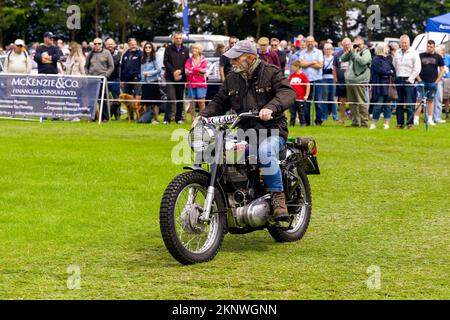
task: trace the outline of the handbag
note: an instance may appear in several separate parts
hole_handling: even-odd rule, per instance
[[[395,84],[393,80],[393,77],[391,77],[389,82],[388,91],[388,99],[391,101],[397,100],[398,98],[398,92]]]

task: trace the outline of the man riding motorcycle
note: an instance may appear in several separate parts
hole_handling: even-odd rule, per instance
[[[288,135],[287,120],[283,112],[295,103],[296,94],[279,68],[260,60],[257,53],[256,45],[247,40],[243,40],[236,44],[223,55],[231,60],[233,71],[226,78],[219,91],[213,99],[194,121],[194,127],[201,117],[210,117],[223,115],[231,109],[237,114],[257,110],[259,114],[259,119],[252,120],[240,126],[243,130],[253,128],[257,130],[267,129],[267,137],[262,141],[258,141],[259,147],[258,152],[261,164],[261,169],[266,188],[272,194],[273,216],[274,221],[281,221],[289,218],[284,191],[281,171],[278,161],[279,151],[284,148]],[[279,136],[270,131],[275,129],[279,130]]]

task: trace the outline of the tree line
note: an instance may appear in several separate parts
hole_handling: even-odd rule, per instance
[[[0,0],[0,45],[8,44],[18,37],[28,41],[40,41],[44,32],[51,30],[61,39],[82,41],[99,36],[109,35],[123,42],[130,36],[140,39],[151,39],[156,35],[168,35],[173,31],[182,28],[181,9],[179,1],[169,0],[81,0],[77,1],[61,0],[48,1],[44,0]],[[382,39],[386,36],[398,36],[405,33],[411,36],[424,32],[426,18],[450,12],[450,0],[314,0],[314,33],[317,39],[331,38],[336,41],[354,33],[358,33],[372,40]],[[290,39],[299,34],[309,35],[309,0],[189,0],[191,33],[210,32],[216,34],[235,35],[243,39],[246,35],[276,37]],[[79,6],[81,26],[80,30],[68,30],[66,23],[68,18],[67,7],[74,4]],[[367,8],[374,4],[380,6],[380,29],[370,30],[366,25],[371,13],[367,13]]]

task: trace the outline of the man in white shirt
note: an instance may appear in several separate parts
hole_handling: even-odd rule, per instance
[[[300,61],[303,72],[307,75],[311,86],[311,98],[315,101],[322,101],[322,89],[323,69],[324,59],[322,51],[316,48],[315,47],[315,38],[309,35],[306,39],[306,44],[307,48],[300,53]],[[314,102],[316,114],[315,121],[315,125],[322,125],[322,120],[321,103]],[[306,126],[309,126],[311,122],[311,118],[310,111],[311,103],[307,102],[304,109],[305,113]]]
[[[416,90],[413,85],[421,70],[421,61],[418,52],[410,47],[410,38],[406,35],[402,35],[400,38],[400,48],[396,53],[394,57],[393,63],[396,70],[396,81],[398,94],[397,115],[397,128],[404,129],[404,118],[405,106],[407,113],[407,123],[408,129],[412,129],[413,125],[414,107],[416,99]]]
[[[20,39],[17,39],[14,44],[13,50],[8,54],[5,60],[4,73],[16,73],[27,74],[31,73],[32,69],[32,65],[30,56],[24,49],[25,45],[24,41]]]

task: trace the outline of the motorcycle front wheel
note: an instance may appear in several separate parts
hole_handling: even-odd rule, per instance
[[[163,240],[167,249],[176,260],[185,265],[204,262],[213,259],[218,252],[224,237],[225,231],[226,215],[224,211],[225,206],[221,197],[217,193],[213,201],[209,222],[202,219],[208,186],[208,176],[201,173],[192,171],[184,173],[176,177],[168,186],[163,195],[160,208],[160,228]]]

